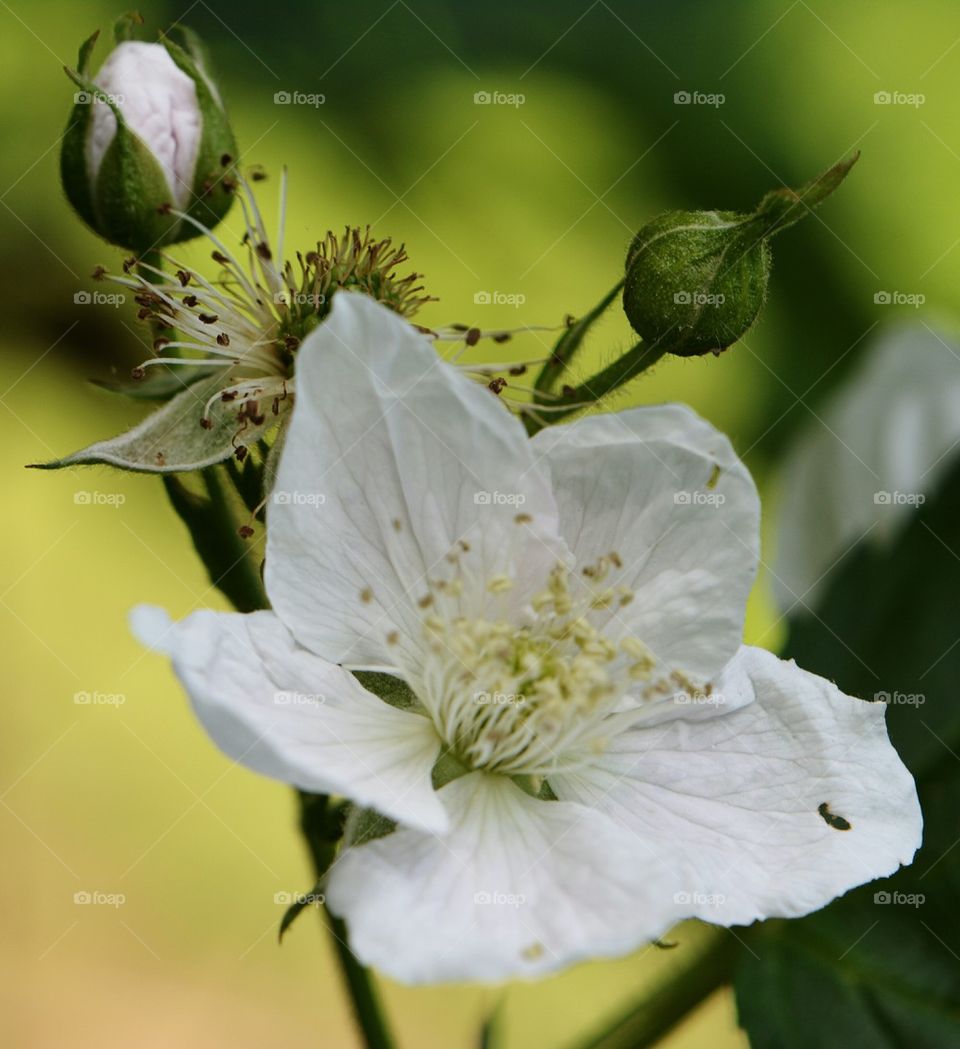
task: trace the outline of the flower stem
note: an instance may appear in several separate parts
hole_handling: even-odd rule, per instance
[[[202,471],[207,500],[189,491],[176,476],[164,476],[168,496],[174,508],[189,529],[198,555],[205,566],[212,582],[239,611],[248,612],[269,607],[258,567],[245,541],[239,537],[237,510],[242,504],[235,477],[221,467],[211,467]],[[360,964],[348,946],[346,926],[328,911],[326,916],[341,971],[364,1042],[365,1049],[395,1049],[395,1044],[379,1002],[370,972]],[[299,791],[300,828],[319,882],[332,864],[342,829],[342,806],[331,806],[327,797]]]
[[[730,982],[735,962],[741,949],[735,938],[727,930],[711,930],[707,944],[690,962],[674,971],[669,979],[657,986],[638,1003],[621,1015],[616,1021],[581,1044],[577,1049],[644,1049],[655,1044],[716,990]]]
[[[534,403],[545,403],[544,394],[550,391],[563,372],[569,365],[593,323],[602,315],[620,293],[624,283],[622,279],[590,311],[567,328],[557,341],[550,355],[536,379],[534,385]]]
[[[349,947],[345,922],[326,910],[326,918],[344,983],[351,999],[355,1018],[363,1036],[365,1049],[394,1049],[396,1044],[389,1029],[370,971],[361,965]],[[300,827],[311,857],[318,883],[324,877],[334,858],[339,828],[339,820],[332,817],[327,797],[300,792]]]
[[[567,411],[550,411],[548,420],[541,418],[534,413],[525,415],[524,421],[529,436],[533,436],[547,425],[552,425],[580,410],[584,405],[597,402],[637,376],[662,358],[672,346],[662,339],[655,343],[639,342],[600,372],[582,383],[578,388],[567,390],[564,396],[572,405]],[[562,407],[562,400],[556,406]]]

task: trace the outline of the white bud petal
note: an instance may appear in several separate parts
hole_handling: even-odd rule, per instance
[[[202,120],[193,79],[177,67],[163,45],[131,41],[119,43],[107,58],[93,82],[116,103],[129,127],[151,150],[164,173],[172,195],[171,203],[182,209],[189,203],[202,131]],[[86,148],[87,168],[93,185],[105,153],[116,134],[116,118],[108,105],[95,103]]]

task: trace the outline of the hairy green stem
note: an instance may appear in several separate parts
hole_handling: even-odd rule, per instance
[[[633,1006],[612,1023],[579,1045],[577,1049],[644,1049],[655,1044],[715,991],[731,981],[734,965],[741,949],[740,943],[727,930],[711,930],[707,944],[685,965],[673,971],[670,977],[647,994],[637,1005]]]
[[[662,358],[673,345],[661,340],[656,343],[639,342],[600,372],[573,389],[568,390],[563,398],[572,406],[565,410],[556,410],[540,415],[533,413],[525,415],[524,422],[528,433],[531,437],[545,427],[561,421],[578,411],[586,405],[597,402],[637,376]],[[562,408],[563,401],[555,402],[555,408]]]
[[[568,367],[591,327],[614,301],[623,287],[624,282],[622,278],[594,308],[573,323],[559,338],[534,383],[534,403],[541,404],[548,403],[544,395],[550,391],[564,370]]]

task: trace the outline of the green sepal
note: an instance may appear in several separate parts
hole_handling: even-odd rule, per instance
[[[136,11],[130,11],[118,17],[115,21],[113,27],[114,42],[118,44],[137,39],[136,30],[145,23],[142,15]]]
[[[284,935],[299,915],[310,906],[322,905],[324,901],[322,890],[322,881],[319,881],[309,893],[300,895],[285,911],[278,930],[278,942],[282,942]]]
[[[449,749],[444,749],[437,759],[431,771],[431,783],[433,788],[436,792],[449,783],[469,773],[471,769],[453,753]]]
[[[849,158],[837,164],[794,190],[786,188],[771,191],[764,196],[752,217],[753,221],[762,231],[762,236],[769,238],[792,226],[805,217],[840,186],[860,156],[859,150]]]
[[[348,812],[345,824],[343,838],[344,847],[360,846],[390,835],[397,829],[397,822],[371,809],[351,806]]]
[[[355,671],[354,675],[363,687],[390,705],[402,710],[414,712],[425,713],[424,708],[414,693],[403,680],[388,673],[369,671]]]
[[[97,233],[97,222],[87,168],[85,144],[92,115],[91,103],[75,102],[61,143],[60,164],[61,183],[71,205],[87,226]],[[65,66],[63,67],[68,76],[78,87],[87,82]],[[93,37],[87,42],[92,47]],[[81,63],[83,60],[83,48],[81,48]]]
[[[100,34],[100,30],[98,29],[82,43],[79,49],[77,67],[80,75],[86,77],[88,73],[89,65],[93,50]]]
[[[208,69],[202,46],[194,33],[186,36],[190,49],[181,46],[168,36],[162,37],[161,42],[176,65],[193,80],[202,121],[201,137],[195,166],[191,200],[185,211],[190,217],[212,229],[225,217],[233,203],[236,182],[234,174],[237,149],[234,135]],[[188,239],[198,233],[190,223],[184,223],[179,239]],[[179,27],[181,36],[186,31]]]
[[[32,466],[43,469],[57,469],[69,466],[103,464],[137,472],[166,474],[195,471],[224,461],[237,453],[240,447],[250,448],[285,421],[290,408],[290,399],[278,402],[278,415],[267,409],[262,423],[256,424],[247,418],[240,420],[237,404],[216,399],[209,406],[210,427],[200,425],[204,406],[210,398],[214,398],[224,382],[224,375],[218,374],[198,381],[173,397],[131,429],[116,437],[98,442],[62,458]]]

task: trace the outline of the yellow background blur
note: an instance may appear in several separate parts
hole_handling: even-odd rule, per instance
[[[435,296],[424,319],[493,325],[553,324],[592,305],[618,278],[625,245],[642,222],[666,207],[748,207],[765,189],[806,179],[857,147],[865,152],[848,183],[815,219],[777,242],[772,302],[756,331],[720,360],[668,361],[621,403],[685,399],[727,432],[764,482],[782,448],[891,313],[872,299],[882,289],[926,295],[928,310],[950,316],[960,275],[959,15],[955,4],[783,2],[614,6],[602,2],[464,11],[452,4],[387,2],[345,10],[198,2],[185,14],[210,42],[245,160],[291,171],[287,248],[308,250],[327,229],[365,223],[405,244]],[[163,659],[143,653],[126,630],[127,610],[140,601],[159,603],[176,615],[223,601],[211,591],[157,480],[91,468],[45,475],[22,469],[123,429],[142,412],[85,384],[86,377],[124,374],[145,352],[130,308],[73,304],[97,262],[115,266],[120,256],[80,227],[63,202],[57,175],[58,144],[74,91],[60,70],[86,35],[121,12],[103,4],[0,2],[0,275],[3,280],[0,379],[5,505],[0,598],[5,673],[0,788],[3,861],[0,867],[0,1043],[11,1046],[140,1047],[354,1046],[350,1021],[324,937],[310,915],[277,947],[278,894],[307,890],[311,881],[288,790],[228,764],[194,723]],[[675,956],[652,948],[622,962],[588,965],[542,983],[508,990],[385,988],[405,1046],[471,1046],[481,1018],[504,997],[509,1047],[566,1045],[637,995]],[[674,1048],[742,1046],[731,997],[721,993],[669,1039]],[[586,364],[604,362],[631,337],[616,307],[600,327]],[[776,648],[780,629],[760,583],[747,629],[752,639]],[[680,90],[727,93],[718,108],[675,105],[672,96]],[[317,108],[273,104],[280,90],[327,93]],[[168,25],[185,11],[154,3],[142,9],[151,30]],[[481,290],[526,296],[522,308],[474,305]],[[522,106],[473,104],[479,90],[525,94]],[[924,93],[920,106],[876,104],[877,91]],[[82,892],[124,895],[120,906],[74,903]],[[276,216],[274,177],[260,195],[268,216]],[[119,697],[117,705],[75,702],[82,693]],[[535,357],[543,344],[531,335],[513,347]],[[679,955],[696,934],[681,931]]]

